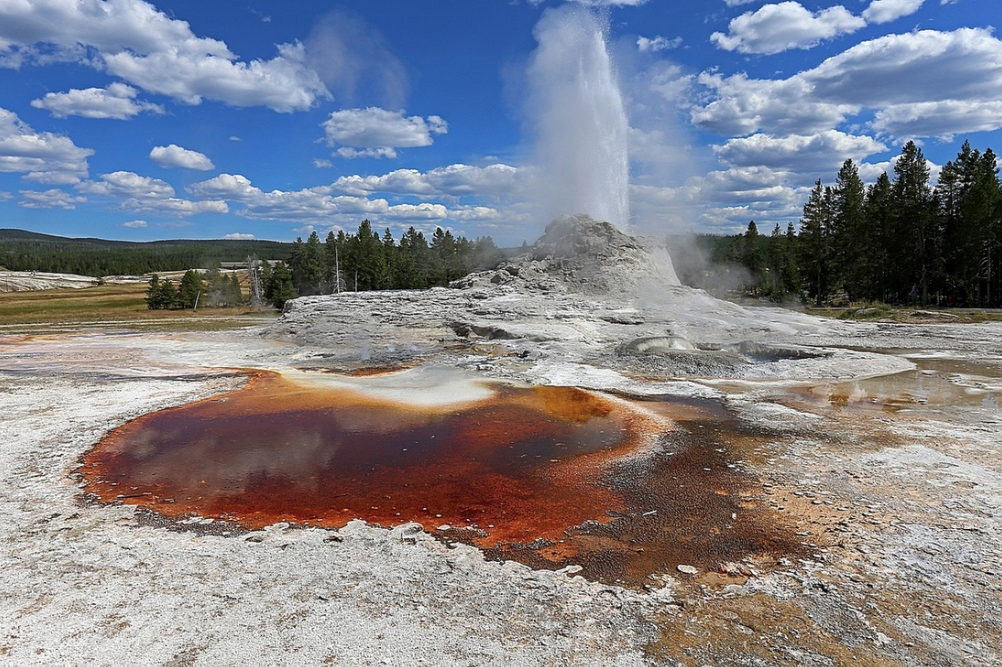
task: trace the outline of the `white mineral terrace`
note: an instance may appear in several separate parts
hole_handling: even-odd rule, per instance
[[[708,664],[997,664],[1000,535],[999,396],[1002,373],[1002,324],[891,325],[824,321],[776,308],[743,309],[679,287],[638,298],[610,297],[492,283],[488,276],[461,289],[317,297],[300,300],[271,328],[188,334],[128,333],[96,328],[77,334],[7,335],[0,340],[0,557],[0,657],[14,665],[149,664],[531,665],[546,664],[687,664],[691,654]],[[579,386],[603,392],[701,397],[725,406],[744,423],[771,433],[734,463],[759,489],[746,499],[771,511],[814,551],[810,558],[743,563],[741,580],[669,566],[641,590],[587,581],[570,570],[554,572],[487,560],[475,547],[446,543],[410,526],[385,529],[354,522],[337,531],[278,524],[250,534],[195,518],[175,530],[127,505],[86,503],[75,470],[82,455],[110,430],[141,414],[215,395],[245,383],[240,368],[265,369],[423,404],[476,398],[491,380]],[[356,379],[338,374],[399,365],[410,370]]]

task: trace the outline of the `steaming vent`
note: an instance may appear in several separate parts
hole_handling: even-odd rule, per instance
[[[634,339],[617,347],[617,355],[630,366],[633,372],[681,377],[739,377],[750,367],[756,365],[830,356],[827,352],[790,346],[773,346],[747,341],[727,345],[694,343],[676,336],[650,336]]]

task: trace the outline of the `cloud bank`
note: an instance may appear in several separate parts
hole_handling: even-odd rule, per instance
[[[423,118],[419,116],[406,117],[402,111],[392,111],[375,107],[364,109],[347,109],[333,112],[323,124],[327,146],[338,147],[336,154],[346,158],[361,157],[397,157],[396,149],[429,146],[433,143],[433,135],[444,134],[449,130],[445,120],[438,116]]]
[[[137,100],[138,91],[130,86],[119,83],[113,83],[104,88],[72,89],[63,93],[47,93],[44,97],[31,101],[31,107],[48,110],[54,117],[61,118],[72,116],[100,119],[114,119],[125,120],[145,112],[160,114],[165,113],[164,107],[156,104]]]
[[[711,39],[719,48],[749,54],[774,54],[791,49],[806,49],[839,35],[851,33],[865,27],[866,22],[863,18],[855,16],[845,8],[839,5],[812,13],[799,3],[790,1],[777,4],[767,4],[756,11],[743,14],[730,22],[728,35],[717,31],[711,35]]]
[[[242,61],[220,40],[195,36],[187,22],[170,18],[150,4],[141,0],[33,0],[29,3],[18,0],[1,0],[0,5],[0,66],[18,68],[27,63],[70,62],[102,70],[148,92],[169,96],[187,104],[200,104],[205,98],[238,107],[263,106],[282,112],[308,109],[330,94],[318,75],[305,64],[306,54],[302,43],[279,44],[276,57],[269,60]],[[81,90],[51,99],[49,104],[64,110],[76,107],[81,101]]]
[[[94,150],[77,146],[67,137],[48,132],[37,132],[20,120],[16,114],[0,107],[0,172],[23,173],[25,180],[51,184],[72,184],[78,182],[88,174],[87,158],[94,154]]]
[[[215,168],[211,160],[204,154],[183,148],[174,144],[154,147],[149,154],[150,158],[159,165],[166,168],[180,168],[203,171],[211,170]]]

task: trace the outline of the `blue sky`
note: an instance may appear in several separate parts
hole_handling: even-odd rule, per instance
[[[975,148],[1002,150],[1002,41],[994,34],[1002,12],[997,0],[846,0],[834,2],[738,0],[442,1],[367,0],[340,4],[317,0],[231,2],[115,0],[0,0],[0,225],[62,235],[136,240],[228,237],[284,240],[341,227],[352,232],[363,218],[396,234],[412,225],[429,233],[438,225],[470,238],[489,234],[501,245],[535,240],[550,216],[535,200],[549,184],[530,98],[551,83],[532,72],[547,21],[589,11],[602,26],[628,124],[630,229],[646,233],[740,231],[753,219],[763,231],[798,220],[815,179],[832,182],[842,161],[852,157],[867,183],[891,168],[903,142],[916,140],[937,172],[968,138]]]

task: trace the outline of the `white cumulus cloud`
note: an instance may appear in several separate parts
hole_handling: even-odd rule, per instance
[[[711,39],[718,47],[726,50],[752,54],[775,54],[791,49],[806,49],[839,35],[851,33],[865,27],[866,21],[839,5],[812,13],[798,2],[789,1],[776,4],[768,4],[753,12],[748,12],[730,21],[728,35],[717,31],[711,35]]]
[[[862,13],[862,17],[869,23],[879,24],[889,22],[901,17],[910,15],[916,12],[922,5],[925,0],[874,0]],[[944,5],[946,0],[942,0]]]
[[[199,152],[183,148],[174,144],[166,146],[157,146],[152,149],[149,155],[152,160],[162,167],[171,168],[182,168],[194,170],[205,171],[214,169],[214,164],[207,156]]]
[[[998,99],[1002,94],[1002,43],[987,29],[962,28],[952,32],[926,30],[904,34],[893,34],[862,42],[840,54],[828,59],[817,67],[802,74],[805,80],[815,88],[815,94],[822,99],[865,105],[871,108],[900,103],[915,103],[946,99],[971,100]]]
[[[101,175],[100,180],[81,183],[78,187],[81,191],[100,196],[118,199],[120,208],[131,211],[143,213],[148,212],[171,216],[185,217],[201,213],[226,213],[230,210],[222,199],[193,201],[176,197],[174,188],[163,180],[142,176],[133,172],[119,171]]]
[[[234,212],[249,219],[280,220],[319,226],[353,229],[364,218],[370,219],[376,228],[415,226],[429,230],[446,222],[491,224],[512,218],[495,207],[472,201],[468,203],[462,200],[480,198],[484,191],[475,185],[483,185],[486,190],[505,191],[508,186],[501,184],[515,168],[499,165],[480,168],[464,165],[454,165],[426,173],[410,170],[399,170],[380,176],[350,176],[340,178],[329,186],[322,186],[293,191],[263,190],[255,186],[244,175],[224,174],[189,186],[187,191],[196,196],[229,201],[240,205]],[[435,197],[442,201],[427,201]]]
[[[60,118],[72,116],[100,119],[128,119],[144,112],[163,114],[165,110],[160,105],[136,100],[139,91],[129,86],[119,83],[113,83],[105,88],[72,89],[62,93],[47,93],[44,97],[30,102],[33,107],[47,110],[54,116]]]
[[[262,194],[261,190],[251,184],[251,181],[242,175],[221,174],[208,180],[193,184],[186,189],[196,196],[207,198],[225,199],[243,201],[256,197]]]
[[[712,92],[712,99],[704,105],[693,108],[690,119],[697,125],[720,135],[746,135],[760,130],[784,134],[807,134],[832,128],[844,121],[847,116],[859,112],[862,105],[815,99],[812,85],[803,74],[780,80],[753,79],[742,73],[729,76],[704,72],[695,81]]]
[[[133,220],[121,224],[123,227],[135,229],[148,228],[148,223],[144,220]]]
[[[767,232],[771,224],[767,221],[796,219],[800,214],[809,190],[789,182],[789,173],[763,167],[743,167],[714,171],[689,178],[685,183],[677,187],[635,186],[631,187],[631,204],[639,217],[661,221],[663,227],[680,231],[693,230],[732,233],[743,230],[751,219],[760,223],[759,230]]]
[[[377,192],[395,195],[408,195],[420,197],[447,197],[480,196],[501,197],[515,194],[521,185],[516,168],[505,164],[495,164],[482,167],[460,164],[456,164],[423,172],[412,169],[396,170],[380,176],[348,176],[337,179],[331,186],[333,190],[353,195],[369,195]]]
[[[317,74],[305,64],[305,51],[300,43],[278,45],[278,55],[269,60],[242,61],[220,40],[195,36],[187,22],[171,18],[144,0],[3,0],[0,4],[0,62],[9,67],[19,67],[26,62],[46,63],[61,60],[100,69],[151,92],[172,96],[188,104],[199,104],[204,97],[234,106],[267,106],[281,113],[310,108],[317,100],[329,97],[329,93]]]
[[[36,132],[13,112],[0,107],[0,172],[23,173],[26,180],[52,184],[74,184],[88,175],[87,158],[95,153],[92,149],[78,147],[67,137],[47,132]]]
[[[202,213],[225,214],[230,211],[225,201],[195,201],[174,197],[160,199],[148,198],[136,198],[124,200],[120,205],[123,209],[142,213],[146,212],[175,217],[187,217]]]
[[[637,48],[642,52],[655,52],[678,48],[683,42],[682,37],[668,38],[659,35],[652,38],[648,38],[641,36],[637,38]]]
[[[133,172],[125,171],[116,171],[101,176],[99,181],[85,183],[80,185],[79,189],[95,195],[131,197],[138,198],[164,198],[174,196],[175,192],[172,186],[163,180],[142,176]]]
[[[792,135],[781,137],[759,134],[744,138],[735,138],[713,149],[723,163],[735,167],[763,166],[773,169],[780,169],[809,174],[808,182],[813,180],[813,174],[835,171],[847,157],[859,162],[868,156],[888,151],[887,146],[869,136],[854,136],[835,130],[830,130],[812,135]]]
[[[224,235],[223,239],[232,240],[253,240],[255,237],[255,235],[250,233],[243,233],[235,232]]]
[[[20,191],[21,199],[19,206],[32,209],[46,209],[59,208],[67,210],[71,210],[75,209],[77,204],[85,203],[88,200],[82,196],[74,196],[65,191],[58,189],[50,189],[43,191],[32,191],[24,190]]]
[[[810,69],[784,79],[753,79],[742,73],[727,77],[706,71],[696,79],[713,94],[708,101],[690,111],[693,122],[707,130],[731,136],[763,132],[776,135],[819,133],[849,121],[865,109],[874,110],[872,129],[893,138],[913,138],[919,136],[947,137],[964,131],[1002,129],[1002,117],[992,117],[991,110],[1002,101],[1002,42],[987,29],[964,28],[949,32],[929,30],[888,35],[860,43]]]
[[[423,147],[433,144],[433,135],[447,133],[448,127],[447,122],[438,116],[405,116],[402,111],[391,111],[376,107],[362,109],[347,109],[333,112],[323,124],[328,146],[340,146],[346,150],[338,153],[345,157],[395,157],[395,148]]]
[[[342,146],[335,151],[335,154],[346,159],[365,158],[384,159],[396,159],[398,155],[397,151],[392,147],[367,148],[361,149]]]
[[[949,100],[892,105],[883,108],[876,112],[872,124],[873,129],[880,133],[896,136],[937,137],[949,140],[955,135],[998,130],[1002,124],[1002,99],[985,101]]]

